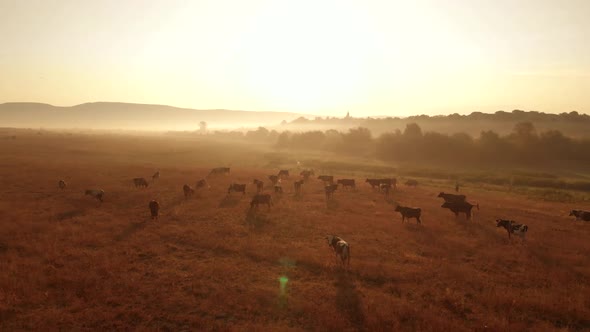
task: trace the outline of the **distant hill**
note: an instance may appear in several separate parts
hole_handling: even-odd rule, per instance
[[[375,135],[398,130],[403,131],[406,125],[410,123],[417,123],[425,133],[429,131],[450,134],[461,132],[467,133],[473,136],[478,136],[483,131],[492,130],[500,134],[507,134],[511,132],[516,124],[520,122],[531,122],[538,131],[558,130],[571,137],[590,137],[590,115],[574,112],[554,114],[532,111],[514,110],[510,112],[502,111],[491,113],[474,112],[468,115],[451,114],[434,116],[420,115],[402,118],[398,117],[332,118],[321,118],[309,119],[301,117],[281,126],[282,130],[302,131],[335,129],[340,131],[358,127],[366,127]]]
[[[61,107],[40,103],[8,103],[0,104],[0,124],[4,127],[83,128],[108,129],[157,130],[185,130],[198,129],[200,120],[207,122],[210,128],[230,128],[279,125],[283,120],[290,121],[303,115],[302,114],[279,112],[262,112],[225,110],[221,109],[207,110],[188,109],[162,105],[104,102],[96,102],[67,107]]]

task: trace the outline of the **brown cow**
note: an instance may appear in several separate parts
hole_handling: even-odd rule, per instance
[[[146,179],[144,178],[135,178],[134,177],[133,182],[136,188],[137,187],[148,187],[148,183]]]
[[[187,184],[184,184],[183,189],[184,194],[185,198],[186,199],[187,199],[195,193],[194,189]]]
[[[272,199],[270,194],[258,194],[253,197],[253,198],[250,204],[251,205],[251,209],[256,208],[258,208],[259,204],[267,204],[268,206],[269,211],[272,205]]]
[[[157,219],[159,215],[159,211],[160,207],[159,203],[155,200],[151,200],[148,205],[149,208],[151,213],[151,218],[153,219]]]
[[[246,192],[246,184],[241,184],[233,183],[229,185],[228,190],[228,195],[232,192],[242,192],[244,195]]]
[[[418,221],[416,222],[421,224],[421,218],[420,220],[421,214],[421,210],[420,208],[416,208],[406,207],[399,205],[397,205],[394,211],[399,212],[402,216],[402,222],[404,222],[406,218],[407,219],[414,218]]]

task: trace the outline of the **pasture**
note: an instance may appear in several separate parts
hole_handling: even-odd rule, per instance
[[[302,186],[301,195],[294,195],[293,183],[299,173],[294,163],[278,165],[273,152],[262,146],[239,146],[196,138],[118,134],[72,135],[56,132],[17,131],[17,139],[0,141],[0,330],[202,330],[297,331],[301,330],[432,331],[577,331],[590,330],[590,225],[567,216],[571,208],[590,209],[590,202],[542,201],[500,191],[465,187],[460,191],[480,207],[470,222],[441,207],[440,191],[452,192],[451,186],[429,183],[411,187],[401,185],[387,198],[364,183],[365,176],[358,173],[356,191],[339,187],[328,202],[325,198],[323,184],[314,177]],[[350,271],[339,269],[324,236],[335,233],[351,245]],[[497,218],[513,219],[530,227],[525,241],[508,237],[506,231],[495,224]],[[231,166],[231,174],[208,177],[211,188],[200,188],[186,200],[181,186],[193,186],[214,167]],[[262,205],[255,211],[250,210],[250,200],[256,192],[253,178],[265,180],[265,192],[273,195],[273,208]],[[403,222],[393,203],[422,208],[422,224]],[[291,169],[291,176],[283,181],[284,194],[274,194],[268,176],[281,169]],[[83,194],[85,189],[101,188],[105,192],[103,204]],[[148,201],[156,198],[161,206],[159,220],[151,220]],[[246,194],[226,192],[231,182],[247,184]],[[136,188],[131,180],[139,176],[150,180],[148,188]],[[331,171],[335,178],[351,178],[352,169],[343,174]],[[68,182],[64,191],[57,188],[59,178]],[[158,169],[161,177],[151,183],[151,176]]]

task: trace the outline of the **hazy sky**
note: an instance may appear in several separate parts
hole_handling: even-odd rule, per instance
[[[590,114],[590,0],[386,0],[382,1],[310,0],[214,0],[210,1],[138,0],[0,0],[0,102],[31,101],[67,106],[92,101],[113,101],[166,104],[180,107],[291,111],[339,116],[350,110],[352,115],[398,115],[507,110],[516,108],[549,112],[578,111]]]

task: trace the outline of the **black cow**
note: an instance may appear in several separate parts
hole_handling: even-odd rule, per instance
[[[146,179],[144,178],[135,178],[134,177],[133,182],[136,188],[137,187],[148,187],[148,183]]]
[[[520,236],[524,241],[525,237],[525,236],[528,231],[528,226],[525,224],[518,224],[515,222],[511,220],[502,219],[498,219],[496,220],[497,224],[497,227],[502,227],[506,229],[508,233],[509,238],[511,238],[511,234],[514,234]]]
[[[272,205],[272,199],[270,194],[258,194],[253,197],[253,198],[250,204],[251,205],[251,209],[256,208],[258,208],[259,204],[267,204],[268,206],[269,211]]]
[[[338,186],[338,184],[329,184],[325,186],[325,191],[326,199],[328,199],[332,197],[334,192],[337,190]]]
[[[151,218],[153,219],[157,219],[159,215],[159,211],[160,207],[159,203],[155,200],[151,200],[148,205],[149,208],[151,213]]]
[[[237,192],[242,192],[244,195],[246,192],[246,184],[239,184],[233,183],[229,185],[228,190],[228,196],[232,191]]]
[[[187,184],[184,184],[183,187],[183,191],[185,198],[186,199],[187,199],[194,194],[195,190]]]
[[[443,198],[445,202],[458,202],[458,203],[467,201],[466,200],[466,196],[464,195],[449,194],[449,193],[440,192],[438,196],[436,197],[440,197]]]
[[[421,218],[420,220],[421,214],[421,210],[420,208],[416,208],[406,207],[399,205],[397,205],[394,211],[399,212],[402,216],[402,222],[404,222],[406,218],[407,219],[414,218],[418,221],[416,222],[421,224]]]
[[[461,213],[465,213],[467,221],[468,220],[470,220],[472,215],[472,208],[475,206],[479,211],[479,204],[475,205],[468,202],[464,201],[462,202],[444,202],[441,206],[442,208],[446,208],[450,210],[458,217],[460,212]]]
[[[337,184],[339,184],[343,186],[345,188],[350,188],[355,189],[355,180],[353,179],[338,179],[337,182]]]
[[[256,185],[257,193],[259,193],[263,191],[263,187],[264,185],[263,181],[256,179],[254,179],[253,182],[254,185]]]
[[[214,168],[210,171],[209,175],[213,175],[228,174],[230,173],[230,168],[228,167],[216,167],[218,168]]]
[[[571,210],[569,216],[574,216],[577,218],[574,220],[578,221],[576,220],[590,221],[590,212],[582,210]]]

